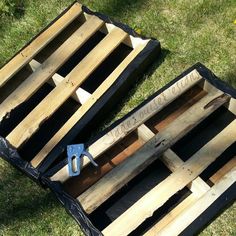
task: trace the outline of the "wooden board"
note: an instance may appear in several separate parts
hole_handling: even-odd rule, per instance
[[[61,141],[69,137],[72,141],[79,133],[74,132],[74,127],[81,125],[79,130],[83,130],[88,123],[109,103],[112,97],[115,103],[119,98],[116,94],[128,88],[136,78],[137,73],[143,70],[150,62],[150,58],[159,53],[160,44],[157,40],[140,38],[132,29],[127,26],[113,22],[101,14],[93,13],[76,2],[62,14],[9,61],[0,71],[0,134],[24,157],[19,168],[29,171],[24,166],[24,162],[41,172],[41,164],[46,170],[50,165],[60,154],[70,141],[66,141],[62,148]],[[51,151],[56,151],[57,154],[50,158]],[[63,111],[68,113],[63,118]],[[46,128],[48,123],[50,127]],[[14,160],[9,158],[10,162]]]
[[[50,181],[61,181],[64,191],[83,207],[84,211],[90,215],[93,223],[105,235],[178,235],[182,232],[204,212],[235,183],[235,165],[236,121],[234,112],[234,101],[232,97],[209,83],[205,83],[204,79],[197,70],[192,70],[173,83],[160,93],[158,93],[129,115],[109,128],[86,148],[101,165],[97,168],[93,167],[87,159],[82,159],[82,170],[80,176],[70,178],[67,165],[62,166],[50,177]],[[157,157],[171,173],[146,192],[144,186],[140,196],[132,201],[132,191],[152,166],[157,164]],[[117,216],[110,218],[109,214],[119,200],[124,209],[117,209]],[[192,153],[186,160],[180,155],[179,149],[193,149]],[[177,195],[182,194],[188,190],[188,195],[184,195],[176,202],[172,202]],[[199,141],[201,136],[209,129],[209,134],[202,138],[205,142]],[[161,171],[156,166],[155,176],[161,175]],[[195,146],[190,142],[198,136]],[[212,176],[206,177],[208,169]],[[180,146],[182,142],[187,142],[186,146]],[[161,215],[155,221],[157,212]],[[102,221],[104,217],[104,223],[97,223]]]

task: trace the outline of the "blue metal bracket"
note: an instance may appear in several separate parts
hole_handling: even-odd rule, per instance
[[[92,164],[97,167],[98,166],[96,162],[94,160],[91,154],[85,150],[84,144],[77,144],[73,145],[68,145],[67,147],[68,165],[69,176],[73,177],[74,176],[78,176],[80,173],[80,160],[83,156],[87,156]]]

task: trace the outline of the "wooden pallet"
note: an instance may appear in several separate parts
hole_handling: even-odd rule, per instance
[[[131,73],[143,66],[138,63],[128,69],[139,55],[145,51],[145,55],[141,63],[145,64],[145,60],[155,51],[155,56],[159,48],[159,43],[153,40],[136,37],[135,33],[129,34],[128,27],[122,27],[121,24],[109,23],[99,15],[93,14],[76,2],[8,62],[0,71],[0,134],[14,147],[19,151],[22,157],[29,161],[33,168],[38,168],[53,150],[60,144],[60,152],[67,146],[59,143],[74,128],[95,105],[100,102],[100,111],[108,97],[115,93],[124,81],[120,81],[121,77],[132,78]],[[57,157],[60,153],[56,153],[50,162]],[[150,42],[154,43],[148,50],[147,47]],[[114,91],[106,94],[111,87]],[[106,96],[104,102],[100,100]],[[35,151],[29,151],[35,147]]]
[[[120,121],[115,124],[88,146],[88,150],[96,160],[99,165],[98,169],[90,165],[89,161],[85,158],[82,163],[83,170],[78,177],[70,177],[68,173],[68,166],[66,165],[55,172],[51,177],[51,182],[60,181],[65,192],[71,196],[75,201],[79,201],[85,211],[89,216],[95,226],[105,235],[178,235],[183,232],[204,212],[235,183],[236,171],[236,99],[213,85],[207,80],[203,76],[197,69],[193,69],[160,92],[156,94]],[[108,222],[98,223],[101,219],[107,219],[110,211],[113,215]],[[144,184],[139,186],[149,173],[153,173]],[[178,201],[172,201],[176,196],[180,196]],[[155,185],[148,186],[155,180]],[[135,195],[134,191],[140,186]],[[114,209],[119,212],[114,214]]]

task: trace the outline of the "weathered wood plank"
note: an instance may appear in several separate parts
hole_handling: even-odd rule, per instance
[[[218,181],[228,172],[233,168],[236,167],[236,156],[235,156],[220,169],[212,176],[210,177],[210,181],[215,184]]]
[[[226,96],[225,99],[221,99],[221,103],[218,102],[217,104],[206,108],[206,105],[213,100],[214,100],[222,94],[220,91],[215,94],[210,94],[201,99],[201,100],[180,116],[161,132],[160,132],[145,144],[134,154],[123,163],[116,167],[81,195],[78,198],[85,210],[89,213],[102,203],[144,169],[153,162],[161,155],[172,145],[181,138],[221,105],[225,103],[229,99]]]
[[[90,146],[88,150],[93,156],[95,158],[97,157],[121,140],[123,138],[134,130],[144,122],[154,115],[159,111],[165,107],[170,103],[176,98],[178,97],[201,80],[202,78],[198,72],[195,70],[190,73],[184,77],[165,91],[156,97],[136,112],[133,115],[117,126]],[[68,166],[65,166],[50,179],[63,182],[69,178],[68,171]],[[83,166],[87,165],[88,161],[85,158]],[[59,137],[57,135],[57,140]]]
[[[112,31],[79,63],[66,77],[57,87],[53,89],[29,115],[7,136],[7,140],[15,147],[18,148],[34,133],[39,129],[40,124],[50,117],[77,89],[88,77],[115,49],[124,39],[128,34],[121,29],[117,28]]]
[[[196,203],[199,198],[204,195],[204,192],[200,192],[198,195],[192,194],[190,195],[185,199],[181,202],[163,218],[159,221],[149,230],[145,233],[145,236],[159,235],[158,234],[159,230],[160,231],[169,224],[178,217],[178,215],[184,211],[184,209]],[[222,179],[223,175],[224,176],[234,168],[236,167],[236,158],[233,158],[212,176],[210,179],[214,184]]]
[[[173,235],[178,235],[189,225],[207,209],[211,204],[225,192],[228,188],[235,183],[236,175],[236,168],[234,168],[229,172],[222,178],[206,193],[198,200],[193,204],[183,210],[176,218],[172,220],[172,222],[156,234],[155,231],[153,231],[145,235],[156,235],[160,236]]]
[[[236,115],[236,99],[235,98],[231,98],[229,104],[229,108],[228,106],[229,111]]]
[[[61,65],[67,61],[95,32],[105,23],[97,17],[93,15],[88,22],[87,20],[70,38],[69,38],[45,61],[42,64],[36,71],[32,74],[8,97],[3,102],[0,106],[0,121],[13,109],[25,101],[35,93],[47,80],[51,78],[54,73],[59,69]]]
[[[88,99],[91,95],[91,94],[80,87],[75,91],[76,92],[72,94],[72,98],[76,101],[81,104],[84,104]],[[66,78],[60,75],[56,73],[55,73],[50,80],[47,81],[49,84],[55,87]],[[35,71],[41,66],[41,63],[40,63],[33,59],[29,64],[32,70]]]
[[[125,69],[134,59],[145,47],[145,45],[141,45],[136,48],[130,52],[130,53],[120,64],[106,79],[95,91],[82,107],[81,106],[78,110],[65,124],[51,139],[43,148],[31,162],[31,164],[35,167],[44,160],[47,155],[68,132],[84,115],[97,101],[118,78],[120,75]],[[61,179],[65,181],[68,177],[67,167],[64,167],[60,172],[51,178],[56,180]],[[90,152],[95,158],[98,155],[95,150]],[[83,166],[87,165],[89,163],[85,158]]]
[[[79,3],[75,3],[68,11],[57,20],[48,28],[43,32],[25,48],[19,53],[0,70],[0,87],[2,86],[10,79],[26,64],[43,48],[51,41],[64,29],[75,19],[82,13],[81,5]]]
[[[150,229],[143,235],[146,236],[153,236],[153,235],[157,236],[159,231],[160,231],[166,226],[171,223],[171,221],[177,217],[182,212],[187,208],[196,202],[199,197],[194,195],[195,194],[190,194],[187,198],[182,201],[172,210],[163,218],[159,221]],[[202,194],[203,196],[203,193]]]
[[[236,132],[236,121],[233,121],[221,132],[204,146],[187,161],[173,173],[150,191],[140,199],[131,207],[119,217],[108,226],[103,232],[104,235],[127,235],[135,229],[139,225],[148,218],[172,196],[177,192],[185,187],[189,183],[194,180],[197,176],[222,154],[231,144],[235,142]],[[224,191],[227,185],[227,189],[235,180],[235,171],[230,174],[230,185],[228,185],[224,182],[221,186],[223,191],[220,191],[220,194]],[[215,200],[219,195],[219,194],[210,199]],[[198,204],[199,209],[203,208]],[[194,213],[193,215],[197,217],[198,215]],[[215,187],[210,190],[214,191]],[[165,235],[172,235],[170,234],[162,234]],[[185,221],[184,223],[190,223]],[[187,210],[192,209],[192,207]],[[209,193],[212,195],[212,192]],[[182,222],[184,221],[182,218]],[[196,208],[193,209],[197,210]]]
[[[167,167],[167,168],[173,172],[182,165],[184,164],[184,163],[179,156],[177,156],[171,149],[167,149],[160,158],[162,161]],[[199,177],[197,177],[194,181],[189,184],[189,188],[193,193],[198,195],[199,194],[204,193],[211,188]],[[147,142],[148,141],[156,135],[144,124],[138,128],[138,134],[140,138]]]
[[[178,168],[184,164],[184,162],[170,149],[168,149],[163,155],[161,158],[161,159],[169,169],[173,172]],[[201,195],[210,189],[209,185],[205,182],[199,177],[198,176],[195,180],[188,184],[188,188],[192,191],[194,195]]]

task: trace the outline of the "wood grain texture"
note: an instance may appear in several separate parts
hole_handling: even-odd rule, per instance
[[[95,158],[97,157],[114,145],[127,135],[130,133],[147,120],[159,111],[161,110],[178,97],[201,80],[202,78],[198,72],[194,70],[176,83],[168,88],[167,90],[162,93],[158,95],[152,100],[137,111],[131,116],[114,128],[109,132],[99,139],[88,148],[88,150],[93,156]],[[68,170],[68,166],[65,166],[53,176],[52,176],[51,180],[65,182],[69,177]],[[85,158],[83,165],[84,167],[89,163]],[[50,146],[54,143],[52,140]],[[140,46],[134,50],[136,50],[142,46]],[[46,149],[51,150],[51,147]],[[59,139],[58,135],[56,139]],[[45,152],[48,153],[48,151]],[[45,156],[45,154],[42,155]]]
[[[108,88],[112,86],[126,68],[145,47],[145,45],[140,45],[129,53],[129,54],[120,64],[105,80],[94,92],[91,96],[65,124],[51,139],[42,149],[30,163],[35,167],[45,159],[48,154],[58,143],[69,131],[86,113],[97,101],[100,98],[104,95]],[[67,171],[67,167],[64,167],[61,171],[51,178],[56,180],[60,179],[62,181],[66,181],[69,176]],[[96,152],[91,151],[91,153],[95,158],[98,154]],[[83,166],[87,165],[89,163],[85,158]]]
[[[67,61],[96,31],[103,25],[103,21],[93,15],[88,22],[87,20],[70,38],[68,38],[45,62],[44,60],[43,64],[32,74],[7,98],[3,102],[0,106],[0,121],[13,109],[31,97],[45,82],[52,77],[55,72],[59,69],[61,65]],[[66,79],[71,78],[70,76]]]
[[[174,121],[165,129],[161,132],[156,135],[139,149],[139,150],[124,162],[112,170],[89,189],[80,196],[78,198],[84,208],[86,212],[91,213],[97,207],[112,195],[154,161],[161,155],[170,147],[203,120],[210,114],[220,106],[225,103],[227,99],[216,106],[212,106],[205,109],[204,107],[210,102],[219,96],[223,92],[219,92],[215,94],[210,94],[201,99],[201,100],[180,116]]]
[[[234,166],[234,168],[224,175],[215,185],[193,204],[183,210],[176,218],[172,220],[170,224],[169,224],[160,231],[157,233],[153,231],[145,235],[155,235],[162,236],[171,235],[175,236],[179,235],[182,231],[196,219],[218,198],[232,185],[235,183],[236,175],[236,169]]]
[[[184,160],[183,162],[182,159],[170,149],[167,149],[160,158],[163,163],[167,166],[167,168],[173,172],[182,165],[184,164]],[[194,194],[198,195],[204,193],[210,189],[210,187],[199,177],[197,177],[194,181],[189,184],[188,187]],[[147,142],[148,141],[156,135],[144,124],[138,128],[138,133],[140,138]]]
[[[88,99],[91,95],[90,93],[80,87],[70,96],[75,100],[75,101],[81,104],[84,104]],[[66,78],[56,73],[52,76],[52,78],[47,81],[48,83],[54,87],[55,87],[61,83],[61,82]],[[40,63],[33,59],[29,64],[32,70],[35,71],[41,66],[41,63]]]
[[[210,177],[210,181],[215,184],[218,181],[222,178],[223,178],[224,175],[229,172],[232,168],[236,167],[236,156],[234,157],[221,168],[213,175]]]
[[[65,102],[92,73],[115,49],[124,39],[128,35],[124,31],[118,28],[115,28],[74,68],[59,85],[50,92],[34,109],[7,137],[7,139],[14,147],[18,148],[26,141],[39,129],[40,125],[47,119]]]
[[[83,169],[79,176],[74,177],[69,179],[63,185],[64,189],[71,195],[76,198],[91,186],[95,183],[107,173],[124,161],[128,158],[143,145],[143,141],[136,136],[134,131],[133,132],[118,143],[113,147],[106,152],[101,155],[96,161],[99,166],[98,168],[94,167],[95,166],[90,165]]]
[[[108,226],[103,232],[104,235],[120,235],[127,235],[131,232],[146,219],[152,216],[155,210],[162,206],[167,200],[177,192],[185,187],[189,183],[192,181],[205,169],[223,153],[231,144],[235,142],[236,132],[236,121],[233,121],[221,132],[204,146],[187,161],[173,173],[149,192],[140,199],[131,207],[126,211],[119,217]],[[230,179],[230,185],[235,179],[235,172],[234,175],[234,179],[231,172]],[[215,199],[218,197],[218,193],[217,195],[210,199]],[[224,191],[226,186],[225,182],[223,185]],[[197,217],[197,214],[194,213],[193,215]],[[199,206],[199,210],[203,208]],[[182,222],[187,223],[183,219]],[[162,234],[165,235],[172,235],[170,234]]]
[[[43,48],[59,34],[65,28],[76,18],[82,13],[81,5],[78,3],[76,3],[49,27],[44,31],[26,47],[22,50],[10,61],[0,70],[0,87],[2,86],[9,80],[26,64]]]

